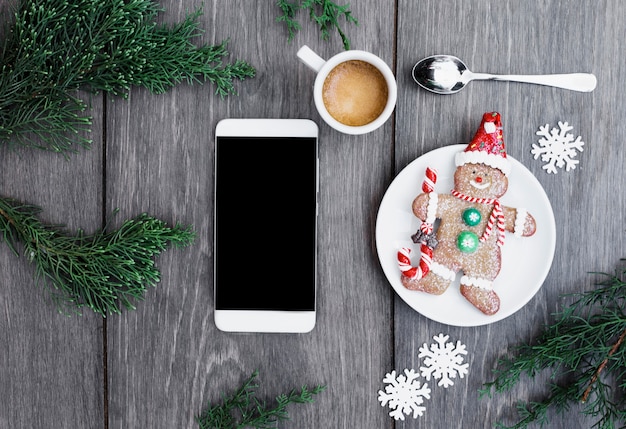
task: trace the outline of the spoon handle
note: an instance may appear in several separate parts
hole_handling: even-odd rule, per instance
[[[482,73],[472,73],[471,79],[484,80],[510,81],[537,84],[584,92],[590,92],[595,89],[597,82],[596,75],[584,73],[558,74],[538,75],[498,75]]]

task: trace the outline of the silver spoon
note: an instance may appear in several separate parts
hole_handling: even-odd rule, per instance
[[[464,88],[466,84],[473,80],[487,80],[510,81],[539,84],[584,92],[590,92],[596,87],[597,81],[593,74],[581,73],[540,75],[498,75],[482,73],[472,73],[459,58],[449,55],[433,55],[416,62],[412,70],[413,79],[423,88],[438,94],[453,94]]]

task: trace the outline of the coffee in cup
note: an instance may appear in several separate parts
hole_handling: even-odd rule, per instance
[[[322,93],[323,102],[329,114],[338,121],[349,126],[362,126],[370,123],[380,116],[386,106],[388,98],[388,88],[384,76],[373,64],[360,60],[348,60],[337,65],[327,75],[323,84]]]
[[[382,126],[390,117],[395,107],[397,96],[397,86],[395,78],[389,66],[380,58],[369,52],[357,50],[348,50],[335,55],[328,60],[321,58],[307,46],[303,45],[297,53],[299,59],[317,73],[313,89],[315,105],[323,120],[338,131],[348,134],[362,134],[370,132]]]

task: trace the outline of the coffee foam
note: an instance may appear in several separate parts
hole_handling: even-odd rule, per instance
[[[323,85],[322,96],[327,111],[336,120],[348,126],[363,126],[373,121],[380,116],[386,106],[388,97],[388,89],[386,81],[382,73],[372,64],[359,60],[350,60],[339,64],[328,74]]]

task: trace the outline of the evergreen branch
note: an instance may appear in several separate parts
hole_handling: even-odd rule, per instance
[[[300,24],[295,20],[296,11],[300,9],[308,11],[309,17],[312,22],[316,23],[320,31],[323,40],[328,40],[330,36],[330,32],[333,28],[339,33],[345,50],[350,50],[350,41],[343,30],[339,21],[342,16],[348,24],[358,25],[357,19],[353,17],[349,9],[349,5],[340,6],[331,0],[302,0],[292,3],[287,0],[277,0],[277,6],[281,9],[282,15],[278,16],[276,21],[283,22],[287,25],[288,35],[288,41],[292,40],[296,32],[301,29]]]
[[[278,16],[276,19],[277,22],[283,22],[287,25],[288,35],[288,42],[291,42],[295,36],[296,32],[300,30],[301,28],[300,24],[295,20],[296,11],[300,8],[298,3],[291,3],[286,0],[278,0],[276,4],[281,9],[282,15]]]
[[[78,97],[79,90],[96,93],[105,92],[112,95],[126,97],[131,86],[143,86],[153,93],[159,94],[180,83],[211,82],[216,88],[216,94],[222,97],[236,93],[233,81],[254,77],[256,69],[246,62],[239,60],[227,65],[221,61],[229,54],[226,48],[228,39],[216,45],[195,45],[191,42],[203,34],[198,22],[202,10],[191,13],[181,22],[171,26],[157,25],[156,18],[161,9],[151,0],[21,0],[0,55],[0,142],[11,143],[59,152],[72,151],[72,140],[77,139],[78,146],[89,147],[92,142],[81,134],[88,133],[93,118],[85,113],[88,104]]]
[[[51,283],[50,291],[60,311],[66,312],[70,308],[75,310],[86,307],[103,316],[121,312],[121,308],[134,309],[134,301],[143,299],[144,291],[160,281],[160,273],[152,260],[171,244],[176,247],[186,246],[192,243],[194,235],[190,228],[177,225],[172,228],[167,227],[164,222],[144,214],[127,221],[117,230],[108,232],[104,230],[87,237],[81,230],[76,236],[67,236],[58,227],[42,224],[37,217],[41,210],[35,206],[22,204],[13,200],[0,198],[0,229],[2,237],[16,255],[19,243],[23,246],[25,256],[36,265],[36,280]]]
[[[553,385],[550,396],[542,402],[531,402],[527,403],[521,402],[517,403],[516,407],[520,420],[512,426],[506,426],[500,422],[496,424],[496,428],[507,429],[526,429],[533,423],[539,424],[539,428],[549,424],[547,413],[551,407],[555,406],[562,412],[567,410],[570,402],[570,397],[577,392],[571,392],[571,387],[564,387]]]
[[[522,376],[532,378],[546,369],[552,370],[550,379],[560,378],[566,381],[564,387],[553,386],[550,394],[544,401],[520,403],[518,409],[520,420],[510,428],[520,429],[527,428],[532,422],[542,426],[547,423],[547,411],[552,408],[558,411],[567,410],[572,403],[580,404],[581,413],[598,419],[592,427],[604,429],[614,428],[617,423],[626,424],[626,349],[623,345],[626,334],[626,282],[624,278],[626,269],[613,275],[600,273],[604,279],[596,284],[597,288],[587,292],[563,296],[575,298],[573,302],[554,315],[555,321],[543,330],[534,344],[523,344],[514,348],[512,355],[499,358],[494,373],[494,379],[484,384],[479,392],[481,396],[508,391],[520,382]],[[618,383],[618,389],[613,389],[603,378],[614,376]],[[498,427],[508,427],[499,422]]]
[[[607,358],[604,359],[598,367],[598,368],[592,377],[587,388],[583,394],[581,400],[583,403],[587,402],[590,393],[599,376],[606,366],[609,360],[621,345],[624,340],[626,336],[626,330],[624,330],[609,352]]]
[[[256,369],[230,397],[224,397],[221,405],[210,406],[197,417],[196,421],[201,429],[242,429],[248,427],[260,429],[269,429],[276,428],[277,422],[289,420],[289,416],[286,409],[289,404],[301,404],[314,402],[313,396],[324,391],[326,387],[319,385],[311,389],[305,385],[299,390],[293,389],[287,394],[281,394],[277,396],[273,407],[269,407],[255,396],[255,391],[258,385],[253,382],[259,374]]]

